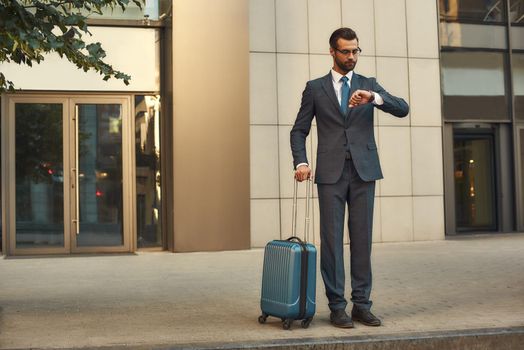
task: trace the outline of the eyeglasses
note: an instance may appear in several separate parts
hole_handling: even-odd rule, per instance
[[[340,50],[337,48],[335,48],[333,49],[344,55],[347,56],[351,54],[354,56],[358,56],[362,51],[360,47],[357,48],[352,50]]]

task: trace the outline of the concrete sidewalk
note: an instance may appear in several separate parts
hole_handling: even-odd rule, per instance
[[[330,349],[341,348],[332,344],[356,341],[414,337],[449,334],[505,334],[514,331],[524,336],[524,234],[479,236],[435,242],[375,244],[373,248],[374,272],[373,311],[383,319],[384,326],[378,328],[366,327],[357,323],[355,329],[345,330],[332,327],[329,322],[329,312],[320,276],[317,285],[317,313],[309,329],[302,329],[297,321],[289,332],[282,330],[280,320],[270,317],[265,325],[258,324],[260,290],[263,250],[176,254],[168,253],[142,253],[135,255],[112,255],[0,259],[0,349],[108,347],[163,348],[209,348],[218,347],[277,348],[282,344],[294,345],[298,348],[314,348],[313,344],[332,343]]]

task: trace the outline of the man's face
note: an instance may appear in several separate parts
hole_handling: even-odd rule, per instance
[[[345,75],[346,74],[354,69],[358,60],[358,53],[354,54],[358,48],[358,39],[348,40],[341,38],[337,40],[337,48],[330,48],[330,53],[334,60],[334,67],[335,71]]]

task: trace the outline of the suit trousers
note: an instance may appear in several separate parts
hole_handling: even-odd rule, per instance
[[[347,204],[349,213],[348,223],[350,243],[350,263],[352,295],[351,301],[357,308],[369,310],[372,304],[370,297],[372,285],[371,256],[373,215],[375,185],[375,181],[364,182],[359,176],[351,159],[346,159],[341,177],[335,184],[317,184],[319,199],[321,250],[321,271],[329,304],[331,310],[343,309],[348,305],[344,295],[345,287],[345,274],[343,242],[345,218],[345,208]]]

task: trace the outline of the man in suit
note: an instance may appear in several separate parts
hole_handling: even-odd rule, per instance
[[[321,271],[331,312],[330,319],[334,327],[353,328],[353,319],[369,326],[381,326],[381,321],[370,310],[372,304],[370,297],[372,283],[371,262],[372,231],[375,181],[383,177],[380,166],[374,134],[373,121],[375,107],[397,117],[405,117],[409,111],[407,103],[402,99],[391,95],[378,84],[375,78],[368,78],[353,72],[361,51],[356,33],[349,28],[339,28],[330,37],[330,53],[333,58],[333,69],[325,76],[308,82],[303,93],[301,106],[290,134],[296,180],[301,181],[311,178],[311,171],[306,153],[305,141],[310,131],[312,120],[316,118],[318,138],[317,159],[315,178],[318,190],[320,214],[321,260]],[[345,208],[347,204],[349,211],[348,227],[350,235],[351,299],[353,306],[350,317],[345,311],[347,302],[344,296],[345,286],[345,271],[343,259],[343,241]]]

